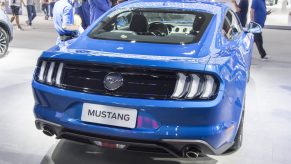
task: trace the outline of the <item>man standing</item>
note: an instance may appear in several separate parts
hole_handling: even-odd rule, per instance
[[[214,0],[214,2],[224,3],[226,5],[230,8],[235,12],[239,12],[239,9],[240,11],[238,4],[240,3],[236,2],[239,0]]]
[[[19,30],[23,30],[21,26],[20,27],[19,18],[19,12],[21,4],[22,3],[25,7],[25,2],[24,4],[23,0],[9,0],[9,5],[12,11],[13,17],[12,15],[10,22],[11,20],[11,24],[15,19],[16,21],[18,31]]]
[[[247,26],[246,25],[247,20],[247,16],[249,4],[248,0],[240,0],[238,7],[239,9],[237,13],[238,16],[243,27]]]
[[[123,2],[128,1],[126,0],[111,0],[112,4],[112,6],[115,6]]]
[[[82,21],[82,25],[83,29],[86,29],[90,24],[90,6],[88,2],[88,0],[82,0],[82,5],[80,7],[76,8],[76,14],[78,14],[80,16]]]
[[[78,36],[78,32],[80,28],[80,25],[75,25],[74,22],[74,6],[77,7],[77,0],[60,0],[55,3],[55,5],[53,11],[54,26],[56,30],[59,35],[57,42],[58,45],[64,42],[77,37]]]
[[[0,5],[2,10],[4,10],[5,6],[5,0],[0,0]]]
[[[90,7],[90,24],[92,24],[96,20],[103,14],[110,9],[112,4],[111,4],[110,0],[88,0]]]
[[[127,1],[129,0],[117,0],[118,5],[119,4],[123,2]]]
[[[253,0],[251,7],[251,13],[250,11],[251,20],[261,25],[262,29],[264,27],[267,14],[266,5],[265,0]],[[261,59],[266,60],[268,59],[268,57],[264,48],[263,47],[263,40],[262,33],[256,33],[258,34],[254,34],[254,40],[256,44],[261,57]]]
[[[26,22],[30,29],[31,27],[32,29],[32,22],[33,20],[36,16],[35,4],[34,0],[27,0],[27,6],[28,20]]]
[[[49,0],[49,14],[52,19],[53,17],[53,10],[56,0]]]
[[[48,20],[49,16],[49,4],[48,0],[40,0],[41,6],[41,8],[45,15],[45,20]]]

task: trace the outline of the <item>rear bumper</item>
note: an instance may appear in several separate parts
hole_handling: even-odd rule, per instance
[[[184,147],[190,145],[194,145],[205,154],[220,154],[226,150],[233,144],[240,118],[240,112],[242,108],[239,102],[235,103],[231,102],[228,96],[224,96],[221,90],[216,99],[209,101],[169,101],[125,98],[119,97],[104,96],[65,90],[41,84],[33,80],[33,89],[36,103],[34,109],[38,129],[43,129],[44,125],[52,126],[58,138],[69,138],[63,136],[71,136],[72,140],[83,138],[91,143],[95,140],[100,139],[111,139],[115,141],[133,141],[138,144],[145,143],[154,144],[162,147],[173,154],[180,155]],[[122,128],[97,124],[88,123],[81,120],[81,116],[83,103],[89,103],[128,108],[137,109],[138,115],[137,126],[133,129]],[[139,122],[139,118],[144,121]]]
[[[37,129],[42,130],[47,129],[51,130],[57,139],[67,139],[79,142],[90,144],[94,144],[99,141],[109,143],[119,144],[126,145],[125,149],[131,151],[139,151],[159,153],[169,153],[177,157],[183,157],[183,150],[189,147],[195,148],[200,151],[204,154],[212,154],[214,155],[222,153],[232,146],[233,143],[229,143],[222,146],[218,149],[214,148],[206,142],[202,140],[194,140],[172,139],[162,139],[154,141],[146,140],[131,139],[119,137],[114,137],[101,135],[82,132],[69,129],[65,128],[58,124],[43,120],[37,119],[35,122]]]

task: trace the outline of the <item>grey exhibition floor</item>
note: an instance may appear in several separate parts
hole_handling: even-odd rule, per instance
[[[195,164],[199,163],[238,164],[291,164],[291,158],[290,152],[291,148],[291,47],[291,31],[265,30],[265,46],[272,59],[266,63],[259,60],[257,52],[255,52],[253,63],[251,70],[251,79],[248,86],[246,106],[245,129],[243,147],[237,152],[230,155],[205,157],[195,160],[176,159],[170,156],[165,156],[127,152],[115,152],[108,150],[101,150],[95,147],[64,141],[59,142],[52,138],[47,137],[35,128],[34,123],[34,118],[32,110],[33,104],[33,99],[30,86],[33,70],[37,59],[43,49],[47,48],[55,42],[55,34],[52,27],[51,22],[45,22],[40,18],[38,18],[39,23],[34,30],[20,31],[15,31],[15,39],[11,45],[8,56],[4,58],[0,59],[0,164],[36,164],[41,163],[46,164],[55,162],[57,164],[84,164],[88,163],[101,164],[143,164],[147,163],[154,164]]]

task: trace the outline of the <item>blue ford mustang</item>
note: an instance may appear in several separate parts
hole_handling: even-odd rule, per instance
[[[32,84],[36,103],[34,109],[36,120],[36,127],[49,136],[55,135],[59,139],[63,138],[111,148],[155,152],[167,152],[180,157],[197,157],[199,153],[212,154],[221,154],[228,150],[236,150],[241,146],[245,94],[251,61],[253,42],[253,35],[249,32],[258,32],[262,29],[254,23],[250,23],[249,29],[243,29],[240,24],[235,13],[223,4],[206,2],[174,0],[170,1],[156,0],[142,0],[125,2],[111,9],[86,30],[83,34],[65,47],[56,46],[44,52],[39,59]]]

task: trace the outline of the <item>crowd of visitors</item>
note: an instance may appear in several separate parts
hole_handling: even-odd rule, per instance
[[[67,34],[72,34],[71,30],[66,29],[64,25],[74,24],[73,20],[74,14],[78,14],[82,21],[82,29],[85,29],[97,19],[104,13],[112,7],[127,0],[39,0],[39,3],[44,14],[45,21],[49,19],[49,18],[54,19],[54,24],[57,31],[61,37],[66,36],[63,38],[72,38],[67,36]],[[266,0],[251,0],[252,4],[250,6],[249,4],[249,0],[214,0],[217,2],[223,2],[227,4],[231,7],[233,11],[237,13],[239,19],[240,19],[242,26],[246,26],[248,11],[249,13],[249,6],[251,7],[250,14],[251,21],[259,23],[263,28],[265,23],[266,17],[268,13],[266,9]],[[11,22],[16,21],[17,29],[19,30],[23,30],[19,22],[19,11],[22,5],[27,8],[27,12],[28,18],[26,22],[29,28],[32,28],[32,23],[36,15],[36,6],[38,0],[8,0],[12,13]],[[256,44],[262,59],[269,59],[263,47],[263,40],[262,33],[254,35]],[[58,5],[58,9],[54,10],[55,5]],[[78,32],[78,29],[72,29]],[[76,6],[79,2],[80,6]],[[54,14],[58,14],[55,17]],[[71,29],[72,27],[67,26]]]
[[[53,11],[55,3],[61,0],[0,0],[1,5],[3,10],[5,8],[5,4],[8,4],[9,7],[8,10],[11,10],[12,17],[11,18],[11,22],[15,21],[17,26],[17,30],[23,30],[19,22],[19,15],[21,15],[24,6],[25,9],[26,7],[28,19],[25,21],[29,28],[32,28],[32,23],[34,19],[37,15],[36,8],[38,7],[35,5],[40,5],[40,8],[44,14],[44,19],[46,20],[53,19]],[[83,2],[82,6],[78,8],[74,11],[75,13],[80,15],[83,21],[83,28],[84,28],[88,27],[90,23],[91,23],[106,11],[119,3],[126,1],[127,0],[78,0]]]
[[[119,0],[115,1],[107,0],[59,0],[54,4],[53,14],[54,26],[59,36],[57,40],[57,44],[61,46],[65,42],[72,39],[76,37],[81,33],[91,24],[112,7],[117,4],[123,2]],[[75,14],[79,15],[80,21],[77,21]],[[83,23],[77,23],[81,21]]]

